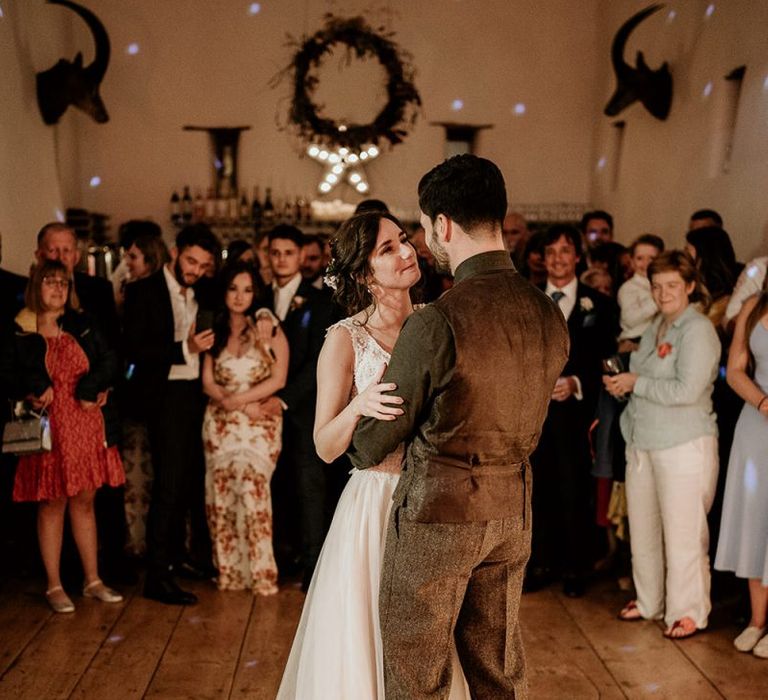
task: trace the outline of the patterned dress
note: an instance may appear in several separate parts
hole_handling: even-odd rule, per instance
[[[277,570],[272,548],[272,520],[270,482],[281,447],[281,417],[272,416],[251,419],[241,411],[227,411],[212,402],[206,408],[203,426],[203,435],[206,465],[206,510],[213,546],[214,560],[219,570],[218,587],[222,590],[238,590],[249,589],[258,594],[267,595],[277,592]],[[213,373],[215,381],[229,393],[240,393],[270,377],[273,360],[257,341],[239,358],[225,348],[214,361]]]
[[[106,447],[104,419],[100,409],[83,409],[74,395],[78,382],[89,370],[88,358],[74,337],[64,332],[58,338],[47,338],[46,367],[53,384],[54,400],[47,410],[50,420],[52,451],[22,456],[19,460],[13,494],[14,501],[42,501],[74,496],[84,491],[97,490],[101,485],[120,486],[124,481],[123,469],[117,447]]]

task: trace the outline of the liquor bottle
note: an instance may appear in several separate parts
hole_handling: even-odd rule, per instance
[[[251,221],[254,232],[257,233],[260,231],[262,223],[262,207],[259,194],[259,187],[255,185],[253,192],[253,197],[251,205]]]
[[[246,189],[244,187],[241,191],[241,194],[239,206],[239,219],[241,224],[247,224],[249,219],[250,213],[250,206],[248,201]]]
[[[283,207],[283,223],[288,224],[300,223],[301,222],[295,219],[295,209],[290,197],[286,197]]]
[[[183,191],[183,195],[181,199],[181,218],[184,223],[189,223],[192,219],[192,214],[193,210],[192,199],[189,186],[185,184]]]
[[[216,200],[216,212],[215,217],[216,223],[221,224],[226,222],[228,211],[228,200],[229,188],[227,182],[222,182]]]
[[[271,188],[267,186],[266,190],[265,199],[262,210],[262,218],[264,226],[268,229],[272,227],[275,221],[276,214],[272,199]]]
[[[230,192],[230,195],[228,199],[228,222],[237,223],[239,216],[239,210],[238,189],[233,187]]]
[[[198,188],[196,192],[193,204],[192,219],[196,222],[201,222],[205,219],[206,211],[206,203],[202,196],[201,192]]]
[[[181,209],[180,198],[177,192],[174,190],[171,196],[170,201],[170,213],[171,221],[174,225],[178,225],[181,221]]]
[[[304,217],[305,213],[305,201],[301,194],[296,197],[294,208],[295,210],[295,219],[297,226],[305,223]]]
[[[216,206],[215,191],[213,187],[209,187],[207,193],[205,201],[205,208],[204,221],[209,224],[214,222],[216,214]]]

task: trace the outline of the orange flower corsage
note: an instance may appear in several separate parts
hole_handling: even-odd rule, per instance
[[[669,355],[672,351],[672,346],[668,341],[659,345],[657,349],[658,355],[662,359]]]

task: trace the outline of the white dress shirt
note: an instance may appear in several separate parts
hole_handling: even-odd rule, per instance
[[[299,271],[291,280],[281,287],[273,280],[272,286],[274,295],[274,307],[275,315],[282,321],[284,321],[290,309],[291,303],[302,281],[302,276]]]
[[[545,293],[551,297],[554,292],[560,291],[565,295],[557,303],[566,320],[568,320],[577,302],[578,282],[578,278],[574,277],[571,281],[561,288],[551,283],[548,278]],[[576,385],[573,397],[580,402],[583,398],[581,382],[578,376],[572,375]]]
[[[741,273],[737,281],[727,306],[725,314],[725,318],[729,321],[733,319],[737,316],[746,300],[753,295],[761,291],[765,280],[768,266],[768,257],[758,257],[749,262]]]
[[[169,380],[194,380],[199,377],[200,367],[199,354],[189,353],[188,342],[188,337],[190,329],[196,318],[198,307],[192,288],[183,288],[165,264],[163,270],[171,301],[174,323],[174,342],[181,342],[185,360],[185,364],[175,364],[171,366],[168,377]]]
[[[557,303],[567,322],[577,302],[578,280],[575,276],[571,281],[561,288],[556,286],[547,280],[545,293],[551,297],[554,292],[559,291],[565,294]]]
[[[650,281],[644,276],[635,274],[619,288],[617,299],[621,310],[620,322],[621,326],[620,340],[625,339],[639,338],[654,319],[658,309],[652,297]]]

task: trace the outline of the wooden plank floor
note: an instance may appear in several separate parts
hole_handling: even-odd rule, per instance
[[[124,603],[112,606],[76,597],[77,613],[67,616],[50,613],[39,592],[40,582],[9,581],[0,588],[0,698],[40,700],[72,698],[84,699],[163,698],[273,700],[304,598],[295,587],[285,587],[277,597],[255,598],[246,593],[219,593],[208,583],[189,586],[201,597],[199,605],[184,609],[165,606],[143,599],[135,590],[129,590]],[[586,597],[576,600],[564,598],[555,587],[523,597],[522,618],[529,667],[532,698],[680,698],[684,700],[768,698],[768,662],[734,651],[731,641],[738,631],[724,613],[714,614],[709,632],[678,643],[663,640],[658,622],[621,623],[615,614],[626,597],[607,582],[592,587]]]

